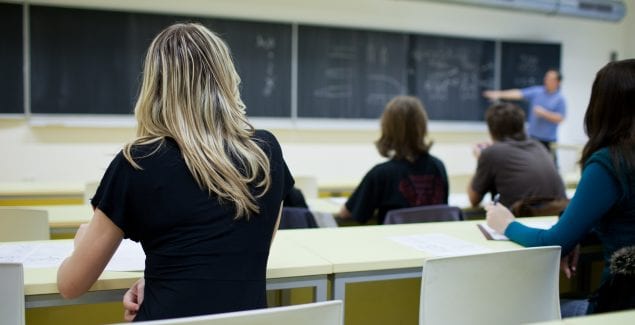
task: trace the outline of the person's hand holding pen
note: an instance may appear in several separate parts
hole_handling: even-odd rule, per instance
[[[488,226],[495,230],[500,234],[504,234],[506,229],[510,223],[514,221],[514,217],[512,213],[503,205],[499,203],[500,197],[500,193],[497,193],[494,197],[493,202],[489,204],[484,207],[486,211],[486,218]]]

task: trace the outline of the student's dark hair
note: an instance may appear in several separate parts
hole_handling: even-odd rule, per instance
[[[523,110],[515,104],[509,103],[500,103],[492,105],[488,108],[485,114],[485,117],[491,137],[496,141],[502,141],[508,139],[521,141],[527,138],[524,125],[525,123],[525,115]]]
[[[563,76],[560,70],[559,70],[555,68],[550,68],[545,72],[555,72],[557,74],[557,78],[560,83],[563,79]]]
[[[385,157],[397,159],[403,159],[413,162],[422,154],[427,154],[432,144],[431,142],[426,141],[427,131],[427,114],[420,100],[415,97],[409,96],[397,96],[388,103],[385,108],[381,118],[381,136],[375,143],[380,154]]]
[[[604,66],[597,74],[593,84],[589,104],[584,119],[585,131],[589,138],[583,149],[580,162],[582,166],[594,152],[604,147],[608,147],[610,151],[613,165],[618,172],[625,168],[624,172],[635,171],[635,59],[630,59],[619,61],[611,62]]]

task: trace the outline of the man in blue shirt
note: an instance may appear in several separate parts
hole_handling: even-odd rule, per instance
[[[512,100],[526,100],[530,103],[528,132],[529,136],[539,141],[549,149],[553,153],[551,144],[557,141],[557,126],[564,120],[566,113],[566,103],[560,91],[560,85],[562,77],[559,71],[551,69],[546,72],[544,77],[542,86],[533,86],[520,89],[498,90],[489,90],[484,92],[483,96],[493,101],[501,99]]]

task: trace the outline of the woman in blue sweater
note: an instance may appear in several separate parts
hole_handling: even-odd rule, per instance
[[[609,276],[610,257],[615,251],[623,247],[635,245],[635,59],[629,59],[608,64],[599,71],[593,84],[590,101],[585,116],[585,128],[589,139],[584,148],[580,162],[583,168],[581,178],[574,197],[556,224],[548,230],[544,230],[527,227],[515,221],[508,209],[501,205],[490,205],[486,207],[488,225],[523,246],[561,245],[564,256],[573,250],[578,242],[590,231],[596,232],[604,247],[605,268],[602,277],[603,282]],[[562,269],[568,276],[575,267],[566,262]]]

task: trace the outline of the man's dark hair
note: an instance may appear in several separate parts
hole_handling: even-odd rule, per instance
[[[525,115],[523,110],[515,104],[507,103],[499,103],[493,105],[486,110],[485,117],[491,137],[496,141],[500,141],[508,139],[521,141],[527,138],[524,127],[525,119]]]

